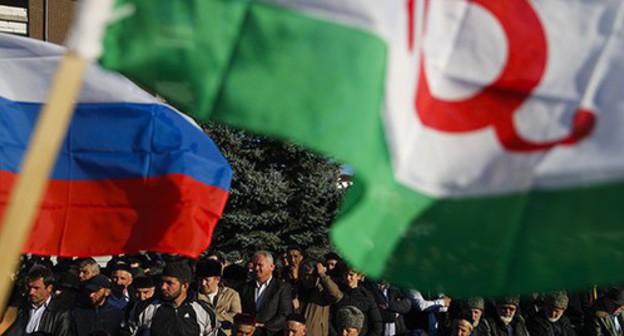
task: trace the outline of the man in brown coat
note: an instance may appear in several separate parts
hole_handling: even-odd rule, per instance
[[[222,268],[222,264],[215,260],[209,259],[198,261],[196,268],[196,273],[199,288],[198,299],[208,303],[215,311],[217,315],[217,319],[222,323],[224,329],[228,335],[235,315],[242,312],[241,301],[238,292],[221,284]]]
[[[302,262],[299,269],[299,275],[300,285],[299,290],[300,312],[305,317],[307,330],[307,335],[314,336],[324,336],[329,334],[329,325],[330,305],[335,303],[342,299],[343,295],[338,286],[330,277],[326,275],[326,269],[319,261],[312,259],[307,259]]]

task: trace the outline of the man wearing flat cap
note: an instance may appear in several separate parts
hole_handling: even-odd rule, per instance
[[[543,298],[543,308],[539,310],[536,314],[527,321],[527,328],[531,336],[577,336],[568,318],[563,315],[568,306],[569,299],[566,293],[562,291],[546,294]]]
[[[218,261],[210,259],[205,259],[198,262],[196,266],[196,275],[199,288],[198,299],[207,303],[214,309],[217,315],[217,319],[221,322],[225,331],[228,336],[235,315],[242,312],[240,296],[235,290],[225,286],[221,283],[222,269],[222,264]]]
[[[88,297],[88,306],[84,307],[77,307],[72,310],[72,315],[74,318],[78,336],[88,336],[95,332],[100,332],[104,331],[114,335],[118,330],[124,317],[124,312],[114,307],[106,301],[111,292],[112,283],[108,277],[98,274],[87,280],[84,289],[85,293]]]
[[[506,297],[496,301],[495,308],[496,306],[496,318],[489,318],[489,323],[492,329],[492,336],[525,336],[529,335],[524,320],[521,315],[517,313],[520,301],[518,297]]]
[[[213,310],[205,302],[199,301],[188,295],[189,284],[192,280],[192,270],[188,263],[180,261],[167,264],[161,276],[162,280],[161,290],[162,294],[162,301],[158,300],[139,303],[137,309],[140,313],[132,317],[128,324],[128,329],[132,335],[141,335],[148,334],[152,336],[167,335],[210,336],[219,335],[220,325]]]
[[[363,312],[354,306],[346,305],[348,306],[344,306],[337,311],[335,320],[337,324],[337,335],[342,336],[359,336],[363,328],[365,318]]]
[[[596,301],[590,313],[586,315],[585,330],[585,335],[592,336],[619,336],[623,335],[624,325],[624,318],[623,314],[624,306],[624,289],[618,287],[614,287],[609,289],[605,295]]]

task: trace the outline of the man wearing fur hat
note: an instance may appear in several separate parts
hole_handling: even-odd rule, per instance
[[[615,287],[608,290],[606,294],[594,303],[591,314],[587,314],[587,320],[585,324],[585,335],[592,336],[618,336],[623,335],[624,325],[624,318],[623,314],[624,304],[624,289]]]
[[[224,330],[228,333],[235,315],[242,312],[240,297],[238,293],[234,290],[225,286],[221,283],[222,269],[222,264],[218,261],[210,259],[198,261],[196,268],[196,275],[199,288],[198,299],[207,303],[216,311],[218,320],[223,324]]]
[[[481,297],[473,297],[466,299],[464,307],[464,313],[471,315],[473,330],[470,336],[492,336],[492,331],[488,320],[483,317],[483,313],[485,309],[485,300]]]
[[[337,328],[337,335],[342,336],[359,336],[364,326],[364,321],[365,317],[362,311],[354,306],[347,305],[339,309],[336,314]]]
[[[497,316],[488,320],[491,327],[493,336],[525,336],[529,335],[523,318],[517,312],[519,305],[519,297],[506,297],[496,301],[496,310]]]
[[[527,321],[527,328],[532,336],[577,336],[568,318],[563,315],[568,306],[569,298],[565,292],[556,292],[545,295],[543,301],[544,303],[543,308]]]

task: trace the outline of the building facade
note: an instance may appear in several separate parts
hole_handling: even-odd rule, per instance
[[[0,0],[0,32],[3,32],[26,36],[58,44],[62,44],[64,40],[71,23],[72,18],[76,9],[76,0]]]

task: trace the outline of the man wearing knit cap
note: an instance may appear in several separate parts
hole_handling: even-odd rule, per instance
[[[527,327],[531,336],[575,336],[576,334],[568,318],[563,315],[568,306],[569,299],[565,292],[554,292],[544,296],[543,300],[544,304],[542,309],[527,321]]]
[[[152,299],[155,293],[155,284],[152,278],[147,276],[140,276],[135,278],[133,282],[133,286],[135,290],[134,293],[135,301],[140,302]]]
[[[343,336],[358,336],[362,330],[364,323],[364,314],[357,308],[353,306],[344,306],[337,311],[336,315],[337,327],[337,334]]]
[[[307,336],[306,320],[303,315],[296,313],[288,315],[284,332],[284,336]]]
[[[487,319],[483,318],[483,314],[485,306],[484,298],[480,297],[473,297],[466,300],[464,308],[464,314],[468,314],[471,316],[473,329],[471,336],[490,336],[492,333],[490,325]]]
[[[488,320],[491,327],[493,336],[527,336],[528,332],[526,328],[525,322],[521,315],[517,313],[519,305],[519,297],[506,297],[496,301],[496,310],[497,316]]]
[[[128,324],[129,330],[133,335],[148,333],[152,336],[169,335],[218,335],[220,325],[213,310],[204,302],[198,301],[188,295],[189,285],[192,279],[192,272],[188,263],[182,261],[169,263],[165,268],[162,274],[162,301],[145,302],[139,303],[141,313],[132,317]]]
[[[198,262],[196,266],[196,275],[199,288],[198,299],[207,303],[215,310],[218,319],[222,324],[225,331],[228,336],[235,315],[242,312],[239,293],[234,290],[225,286],[221,283],[222,269],[222,265],[219,261],[211,259],[205,259]]]

